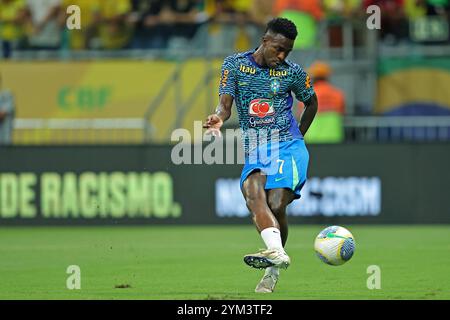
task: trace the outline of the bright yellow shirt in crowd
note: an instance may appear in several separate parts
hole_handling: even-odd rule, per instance
[[[131,30],[125,25],[121,25],[117,27],[107,23],[102,23],[99,30],[101,39],[103,44],[103,47],[107,49],[115,49],[123,47],[129,39],[131,34],[130,32]],[[94,2],[97,4],[97,8],[102,17],[106,19],[121,15],[126,14],[131,12],[131,5],[129,0],[96,0],[92,2]]]
[[[0,35],[2,39],[10,41],[12,40],[16,40],[23,36],[24,32],[24,25],[19,25],[13,22],[7,22],[19,17],[20,12],[26,8],[25,0],[12,0],[6,1],[4,0],[0,0]]]
[[[71,5],[75,5],[79,6],[81,14],[81,30],[69,30],[70,47],[73,49],[86,49],[86,34],[90,25],[92,24],[94,17],[94,13],[98,6],[97,1],[89,0],[63,0],[63,8],[67,8]]]

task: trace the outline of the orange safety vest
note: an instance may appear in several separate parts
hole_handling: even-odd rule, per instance
[[[345,109],[345,100],[344,93],[339,89],[334,86],[328,82],[323,80],[320,80],[314,83],[314,90],[317,96],[318,100],[318,113],[323,112],[327,112],[332,111],[337,112],[344,115]]]
[[[343,124],[343,116],[345,109],[345,100],[343,92],[324,80],[319,80],[314,83],[314,89],[318,98],[318,112],[308,131],[305,136],[305,140],[309,143],[340,143],[344,141],[345,136]]]

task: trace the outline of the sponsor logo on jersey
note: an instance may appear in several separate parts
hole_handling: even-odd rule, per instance
[[[270,69],[269,74],[272,77],[279,77],[286,76],[288,75],[288,71],[286,70],[279,71],[274,69]]]
[[[221,80],[221,84],[222,88],[225,88],[227,84],[229,71],[230,70],[226,69],[223,72],[222,78]]]
[[[263,99],[259,98],[251,101],[249,107],[249,115],[252,116],[256,116],[260,118],[263,118],[267,116],[273,115],[275,112],[272,100],[268,99]]]
[[[256,68],[247,66],[241,64],[239,70],[244,73],[246,73],[255,74],[256,72]]]
[[[309,89],[311,86],[310,82],[310,78],[308,74],[305,81],[305,85],[306,89]]]
[[[264,125],[271,125],[275,124],[275,119],[274,117],[258,118],[250,117],[249,120],[250,126],[252,127]]]

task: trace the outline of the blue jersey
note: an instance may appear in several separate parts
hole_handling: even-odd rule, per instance
[[[293,98],[292,92],[298,100],[304,102],[314,95],[314,91],[309,76],[300,66],[288,60],[274,69],[258,65],[252,56],[255,50],[229,56],[224,60],[219,88],[219,95],[226,94],[233,96],[236,104],[245,152],[247,154],[259,145],[266,142],[283,141],[289,141],[303,138],[297,122],[292,114]]]

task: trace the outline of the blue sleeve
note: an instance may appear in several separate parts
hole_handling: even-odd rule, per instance
[[[230,95],[234,97],[236,96],[236,64],[234,56],[230,56],[225,58],[224,62],[222,66],[221,74],[221,78],[219,86],[219,96],[225,94]]]
[[[310,77],[302,68],[298,67],[293,71],[293,80],[291,89],[294,94],[299,101],[304,102],[310,99],[314,94],[314,89]]]

